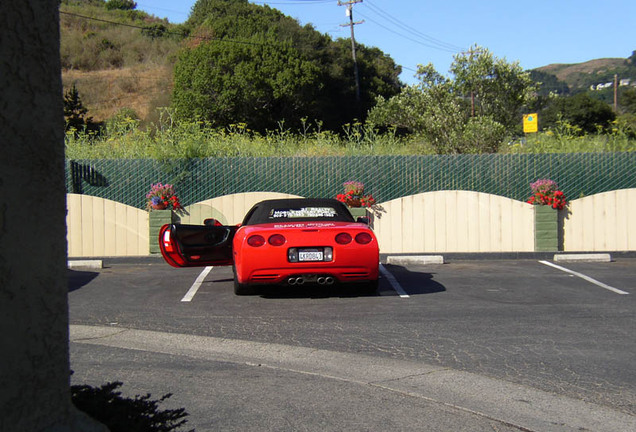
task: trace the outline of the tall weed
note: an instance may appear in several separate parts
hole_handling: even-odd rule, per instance
[[[579,128],[561,120],[554,129],[542,133],[528,134],[525,138],[510,143],[506,152],[513,153],[579,153],[602,152],[623,152],[636,151],[636,139],[630,137],[628,133],[616,123],[609,133],[583,134]]]
[[[107,122],[105,130],[100,134],[70,131],[66,135],[66,156],[70,159],[152,158],[160,160],[217,157],[275,157],[399,155],[435,154],[434,146],[418,135],[398,136],[394,130],[380,132],[372,127],[358,123],[345,125],[342,134],[321,130],[319,124],[308,125],[299,131],[290,131],[281,124],[279,129],[262,134],[252,131],[244,124],[235,124],[225,129],[212,128],[207,122],[196,120],[176,120],[169,110],[164,110],[157,123],[147,128],[140,127],[139,120],[124,116],[117,116]],[[616,129],[610,133],[581,136],[565,127],[559,130],[529,135],[525,139],[512,142],[500,151],[506,153],[552,153],[636,151],[636,139],[631,138],[620,129]]]

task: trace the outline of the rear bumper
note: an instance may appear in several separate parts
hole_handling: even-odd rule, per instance
[[[343,283],[373,281],[378,279],[379,270],[377,265],[365,266],[348,266],[344,267],[336,266],[329,267],[323,266],[294,266],[290,265],[289,267],[262,269],[249,269],[237,267],[237,276],[241,284],[287,284],[290,278],[302,278],[309,283],[317,282],[322,278],[332,277],[336,283]]]

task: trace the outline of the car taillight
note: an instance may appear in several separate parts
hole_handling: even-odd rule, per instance
[[[344,245],[350,243],[352,240],[352,238],[350,234],[346,233],[339,233],[335,238],[336,243]]]
[[[365,232],[360,232],[362,233],[358,233],[355,237],[355,241],[360,244],[367,244],[371,242],[372,241],[372,237],[369,233]]]
[[[170,230],[166,230],[163,234],[163,244],[165,251],[169,253],[174,252],[174,248],[171,239]]]
[[[264,245],[265,243],[265,238],[260,235],[251,235],[247,240],[248,245],[255,247],[259,247]]]
[[[286,240],[284,236],[279,234],[275,234],[271,236],[270,236],[268,240],[269,244],[273,246],[281,246],[285,244]]]

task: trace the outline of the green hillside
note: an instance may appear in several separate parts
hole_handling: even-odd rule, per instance
[[[188,117],[196,116],[221,126],[233,123],[246,123],[262,130],[276,128],[279,121],[284,120],[289,127],[299,127],[302,118],[314,121],[326,129],[339,129],[343,124],[362,118],[380,96],[387,98],[398,93],[402,85],[399,80],[400,66],[378,48],[357,44],[359,94],[356,89],[350,43],[347,39],[332,40],[329,36],[318,32],[311,25],[301,26],[297,21],[266,5],[262,6],[242,0],[198,0],[188,21],[182,25],[175,25],[141,11],[108,7],[114,3],[121,4],[127,0],[62,0],[60,11],[62,73],[65,91],[75,85],[85,106],[95,121],[104,121],[123,109],[133,110],[142,121],[156,120],[157,107],[174,105]],[[187,68],[197,73],[183,72]]]
[[[124,108],[133,110],[142,119],[151,118],[157,106],[169,106],[172,89],[173,69],[177,54],[181,47],[183,28],[143,12],[135,10],[107,10],[104,0],[63,0],[60,6],[61,56],[63,85],[65,91],[75,85],[88,112],[96,121],[106,120]]]
[[[561,82],[567,84],[571,91],[575,91],[587,90],[598,85],[614,81],[614,76],[617,75],[619,80],[624,79],[630,79],[632,83],[636,83],[636,52],[635,50],[629,58],[607,58],[591,60],[586,62],[574,64],[553,64],[534,69],[536,71],[555,76]]]

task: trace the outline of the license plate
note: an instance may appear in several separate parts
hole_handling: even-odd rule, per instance
[[[323,261],[323,251],[309,250],[299,250],[298,255],[299,262],[300,261]]]

